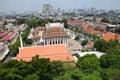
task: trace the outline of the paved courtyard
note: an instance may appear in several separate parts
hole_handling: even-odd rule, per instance
[[[69,39],[69,43],[68,50],[70,51],[77,50],[81,49],[79,50],[82,50],[82,48],[81,44],[77,41],[71,38]]]

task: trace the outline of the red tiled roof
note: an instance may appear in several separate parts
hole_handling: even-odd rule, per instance
[[[101,28],[98,30],[102,33],[105,32],[105,29]]]
[[[74,23],[85,22],[85,20],[72,20],[70,19],[66,21],[69,23]]]
[[[8,34],[9,31],[7,30],[4,31],[0,33],[0,38],[1,38]]]
[[[89,49],[92,48],[93,48],[94,44],[93,42],[88,42],[86,46],[85,44],[85,48]]]
[[[94,26],[90,25],[84,25],[83,24],[82,29],[88,33],[92,33],[92,31],[96,28]]]
[[[0,51],[3,50],[3,47],[0,47]]]
[[[16,32],[11,32],[3,38],[2,37],[2,41],[7,41],[12,39],[16,34]]]
[[[19,49],[19,53],[16,57],[17,60],[21,60],[20,59],[27,61],[31,61],[33,59],[31,58],[37,55],[39,55],[39,57],[44,58],[49,58],[51,62],[52,61],[57,60],[68,62],[69,61],[74,61],[74,58],[72,56],[67,50],[66,46],[62,44],[58,45],[54,45],[48,46],[42,46],[32,47],[26,48],[28,47],[21,49]]]
[[[2,20],[2,22],[8,22],[6,20]]]
[[[108,41],[112,39],[114,40],[118,40],[119,39],[119,35],[114,33],[109,32],[105,34],[102,34],[102,36],[103,40]]]
[[[64,29],[56,28],[57,29],[52,28],[52,29],[45,30],[47,31],[44,33],[44,38],[47,38],[60,36],[69,36],[65,33]]]
[[[95,30],[90,34],[98,35],[96,34],[101,34],[101,32],[96,30]]]

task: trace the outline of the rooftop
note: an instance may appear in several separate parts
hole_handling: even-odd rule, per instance
[[[59,44],[61,45],[53,45],[49,46],[51,45],[47,46],[41,46],[27,47],[22,48],[24,49],[20,48],[19,51],[19,53],[16,57],[17,60],[21,60],[21,59],[26,61],[30,61],[33,59],[31,58],[37,55],[39,55],[40,58],[49,58],[51,62],[52,61],[57,60],[65,62],[72,61],[74,61],[74,58],[72,56],[68,51],[65,45],[63,44]]]
[[[103,40],[108,41],[112,39],[114,40],[118,40],[119,39],[119,35],[111,32],[106,32],[108,33],[102,34],[102,36]]]
[[[11,32],[3,38],[2,37],[2,41],[7,41],[12,39],[16,34],[16,32]]]
[[[66,21],[69,23],[76,23],[81,22],[85,22],[85,20],[72,20],[70,19]]]
[[[0,38],[1,38],[8,34],[8,32],[10,31],[6,30],[2,32],[0,32]]]
[[[65,32],[63,28],[53,28],[51,29],[47,29],[44,33],[44,38],[57,37],[64,36],[68,36]]]

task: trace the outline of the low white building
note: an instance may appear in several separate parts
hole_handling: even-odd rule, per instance
[[[0,42],[0,61],[2,61],[6,56],[9,52],[8,45],[2,42]]]
[[[80,55],[80,57],[82,57],[88,54],[95,54],[99,59],[102,55],[106,54],[101,52],[95,51],[83,52],[79,52],[81,51],[77,52],[76,51],[72,53],[75,54],[76,53]]]

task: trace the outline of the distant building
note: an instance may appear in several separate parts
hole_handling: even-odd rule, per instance
[[[6,22],[7,20],[7,24],[13,24],[17,21],[14,19],[7,19]]]
[[[19,53],[16,57],[16,58],[18,61],[23,60],[28,62],[32,60],[32,56],[33,57],[37,55],[40,57],[38,58],[47,58],[51,60],[49,61],[57,61],[70,62],[74,62],[74,58],[73,57],[69,52],[66,47],[66,45],[62,44],[58,44],[60,45],[53,45],[41,46],[27,47],[19,48]]]
[[[109,25],[111,25],[109,23],[101,22],[94,22],[94,24],[93,22],[94,26],[106,29],[108,26]]]
[[[48,4],[44,4],[43,7],[42,14],[44,15],[48,15],[52,14],[53,10],[53,7],[52,6]]]
[[[68,25],[73,26],[81,26],[85,24],[85,20],[74,20],[68,19],[67,21]]]
[[[103,33],[102,35],[102,39],[106,41],[113,40],[119,40],[120,38],[119,34],[117,34],[110,32],[106,32],[108,33]]]
[[[94,30],[95,28],[95,26],[90,25],[86,24],[82,26],[81,29],[87,33],[91,34]]]

